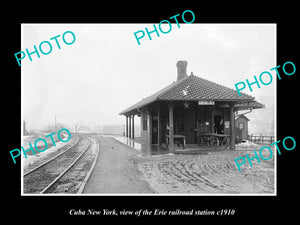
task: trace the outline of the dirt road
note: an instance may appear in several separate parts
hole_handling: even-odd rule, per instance
[[[234,159],[249,154],[250,158],[254,156],[253,151],[229,151],[216,152],[204,155],[186,155],[174,154],[151,156],[135,156],[134,160],[144,177],[149,183],[154,190],[158,193],[189,194],[250,194],[270,194],[274,193],[274,160],[262,161],[259,165],[254,159],[252,168],[248,164],[243,167],[241,172],[238,171]]]

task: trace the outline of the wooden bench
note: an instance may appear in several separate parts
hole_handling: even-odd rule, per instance
[[[180,139],[178,140],[182,139],[183,146],[182,144],[183,149],[185,149],[186,143],[186,136],[182,135],[173,135],[174,139],[174,144],[176,143],[175,140],[178,139],[176,140]],[[169,144],[169,135],[165,135],[166,142],[167,148]],[[180,146],[178,143],[177,141],[177,145]]]

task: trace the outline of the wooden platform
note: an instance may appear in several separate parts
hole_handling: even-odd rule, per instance
[[[185,149],[175,148],[174,153],[177,154],[208,154],[210,152],[217,152],[229,150],[229,148],[224,148],[220,147],[216,148],[204,147],[200,147],[196,145],[186,145],[186,147]]]

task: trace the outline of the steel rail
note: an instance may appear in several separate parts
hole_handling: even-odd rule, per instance
[[[93,170],[94,170],[95,165],[100,151],[100,146],[98,140],[96,138],[92,137],[96,142],[97,148],[97,152],[95,158],[91,167],[84,180],[81,182],[79,190],[78,189],[77,194],[79,194],[83,193],[85,187],[87,182],[88,182],[89,179]]]
[[[66,169],[57,177],[46,187],[39,193],[42,194],[43,194],[49,190],[64,174],[68,172],[83,155],[87,150],[90,145],[91,141],[89,137],[87,137],[89,142],[88,143],[85,148],[82,152]]]
[[[78,143],[80,138],[77,135],[77,140],[70,146],[64,151],[52,158],[48,160],[40,165],[29,171],[23,174],[23,178],[24,177],[30,174],[40,168],[44,166],[57,158],[69,150],[73,147]]]

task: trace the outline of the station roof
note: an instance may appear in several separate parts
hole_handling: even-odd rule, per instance
[[[240,119],[238,118],[243,118],[247,120],[248,121],[250,121],[250,119],[248,118],[243,114],[239,115],[237,115],[235,119],[236,120]]]
[[[241,110],[254,109],[263,108],[266,106],[256,101],[252,101],[250,102],[242,103],[238,103],[234,105],[235,110]]]
[[[171,84],[157,92],[126,109],[119,113],[120,115],[124,115],[129,113],[134,110],[141,108],[151,103],[159,100],[170,101],[197,101],[201,100],[212,101],[222,101],[235,102],[239,103],[237,110],[247,109],[251,108],[262,108],[263,105],[255,101],[253,97],[244,93],[239,96],[236,90],[227,87],[205,79],[194,75],[189,75],[182,79]],[[248,102],[252,102],[251,104]]]

